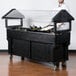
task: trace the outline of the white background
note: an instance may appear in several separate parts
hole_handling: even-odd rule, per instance
[[[5,50],[3,49],[8,49],[8,43],[6,39],[6,30],[4,20],[1,19],[1,17],[11,9],[14,8],[19,9],[23,10],[21,9],[30,10],[51,10],[57,7],[58,3],[58,1],[56,0],[0,0],[0,51],[1,49]],[[71,42],[71,45],[70,43],[69,49],[75,50],[76,48],[76,34],[75,36],[76,30],[76,24],[75,26],[76,22],[76,21],[73,21],[72,26]],[[70,9],[70,11],[74,18],[76,18],[76,9],[75,11],[76,0],[65,0],[65,2],[68,6]]]

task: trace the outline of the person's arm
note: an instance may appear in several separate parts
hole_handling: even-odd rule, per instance
[[[57,29],[61,27],[64,23],[57,23]]]

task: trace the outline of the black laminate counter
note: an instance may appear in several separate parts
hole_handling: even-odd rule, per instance
[[[54,63],[58,62],[58,63],[64,60],[65,61],[69,60],[68,59],[68,46],[70,43],[70,32],[60,33],[55,34],[54,32],[47,33],[41,32],[36,32],[24,30],[12,29],[7,29],[7,33],[8,47],[8,51],[11,56],[12,59],[12,55],[14,55],[21,56],[23,60],[25,57],[27,58],[39,61],[43,61],[52,62]]]

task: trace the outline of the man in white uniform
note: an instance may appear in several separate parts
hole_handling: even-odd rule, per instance
[[[57,8],[54,9],[55,12],[53,17],[61,10],[67,10],[65,11],[69,12],[69,8],[67,6],[64,2],[64,0],[58,0],[58,4],[59,3]],[[65,30],[69,29],[69,23],[67,22],[63,23],[57,23],[57,30]],[[54,27],[53,26],[49,26],[49,25],[54,25],[55,24],[51,21],[49,24],[48,26],[47,24],[47,26],[40,30],[49,30],[49,29],[53,30]]]

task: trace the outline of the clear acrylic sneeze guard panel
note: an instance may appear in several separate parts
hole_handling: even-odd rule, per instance
[[[11,20],[13,19],[8,19],[8,26],[11,26],[20,25],[20,19],[15,19]]]
[[[54,25],[54,23],[52,22],[53,17],[60,11],[57,11],[57,10],[19,10],[17,9],[19,11],[19,13],[21,13],[25,18],[23,19],[23,26],[24,28],[29,28],[30,26],[37,26],[37,27],[41,27],[42,29],[41,29],[43,31],[43,30],[49,30],[49,29],[52,29],[54,26],[49,26],[49,27],[46,27],[46,26],[48,26],[48,25]],[[61,25],[61,23],[57,23],[57,31],[60,31],[60,30],[66,30],[69,29],[69,23],[66,22],[66,23],[63,23],[63,25],[61,27],[59,25]],[[20,25],[20,20],[19,19],[8,20],[8,24],[9,26]],[[17,13],[16,11],[14,12],[13,10],[12,15],[14,13],[15,16]],[[19,14],[17,16],[18,17]],[[45,27],[45,28],[44,27]],[[60,28],[59,28],[60,27]]]
[[[50,24],[52,24],[52,18],[59,12],[55,10],[17,10],[25,16],[25,19],[23,21],[23,27],[25,27],[29,28],[29,27],[34,25],[38,27],[44,27]]]
[[[69,22],[64,22],[62,23],[57,23],[57,31],[60,31],[63,30],[61,31],[65,30],[69,30],[70,29],[69,24]]]

